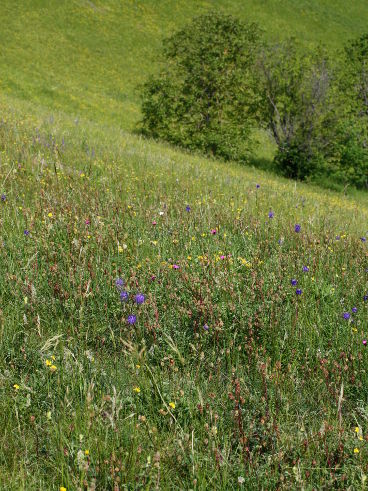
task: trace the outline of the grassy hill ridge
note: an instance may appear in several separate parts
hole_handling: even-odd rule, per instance
[[[341,47],[348,39],[353,38],[365,31],[368,20],[368,8],[364,0],[355,0],[349,3],[348,10],[343,0],[320,2],[316,0],[249,0],[241,2],[234,0],[208,2],[191,0],[182,2],[164,0],[156,1],[77,1],[63,2],[51,1],[14,2],[6,0],[0,6],[1,31],[0,36],[1,49],[0,58],[0,90],[16,97],[34,101],[51,109],[61,109],[74,115],[112,122],[126,129],[131,129],[139,118],[138,96],[136,88],[154,68],[155,58],[162,39],[196,15],[215,7],[250,21],[257,21],[264,28],[267,37],[276,39],[294,34],[304,43],[324,42],[333,48]]]

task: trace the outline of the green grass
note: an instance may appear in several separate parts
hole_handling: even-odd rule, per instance
[[[224,0],[213,2],[190,0],[179,2],[166,0],[124,1],[110,0],[104,1],[76,0],[65,2],[50,0],[19,1],[3,0],[0,9],[2,28],[0,34],[0,90],[23,100],[30,100],[44,106],[106,123],[111,122],[125,129],[132,129],[139,118],[139,101],[136,86],[155,70],[155,63],[162,39],[187,22],[194,16],[213,8],[218,8],[251,21],[257,21],[265,30],[266,36],[273,39],[294,35],[306,44],[323,42],[335,49],[351,38],[365,32],[368,19],[368,9],[365,0],[352,0],[347,11],[345,0],[243,0]]]
[[[368,303],[362,299],[368,292],[368,243],[359,238],[367,236],[368,207],[365,193],[348,196],[281,179],[252,168],[210,160],[129,133],[139,115],[134,87],[150,69],[161,35],[192,16],[197,2],[85,3],[8,2],[1,5],[3,48],[1,56],[0,142],[0,218],[0,490],[37,490],[210,489],[365,489],[368,470],[368,402],[367,373]],[[355,2],[345,19],[342,2],[285,2],[248,2],[253,18],[266,19],[271,35],[308,29],[306,42],[327,39],[333,45],[362,31],[366,17],[363,2]],[[122,304],[114,280],[124,278],[130,299]],[[229,12],[245,3],[216,2]],[[145,303],[136,306],[133,296],[140,291],[146,295]],[[135,313],[138,322],[131,327],[125,319]],[[305,23],[301,16],[301,6],[307,6]],[[300,234],[294,231],[295,224],[301,224]]]

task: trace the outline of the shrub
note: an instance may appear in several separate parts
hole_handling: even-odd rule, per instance
[[[254,24],[245,24],[231,16],[210,13],[199,17],[164,42],[163,59],[165,65],[158,76],[148,80],[143,89],[142,98],[142,114],[141,129],[146,135],[164,139],[173,143],[221,156],[227,159],[240,159],[245,158],[249,145],[251,128],[254,124],[254,117],[259,99],[256,93],[251,73],[260,36],[259,28]]]
[[[281,173],[289,177],[303,179],[323,171],[324,162],[328,157],[333,149],[336,123],[335,102],[333,95],[333,77],[328,58],[322,49],[314,50],[302,50],[292,38],[284,43],[263,47],[257,62],[258,84],[262,102],[259,123],[271,133],[277,146],[275,162]]]

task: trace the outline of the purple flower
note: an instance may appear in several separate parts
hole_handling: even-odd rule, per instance
[[[302,294],[302,290],[300,289],[296,289],[296,293],[297,295],[301,295]]]
[[[128,324],[133,325],[136,323],[137,319],[136,315],[132,314],[127,317],[127,322]]]
[[[291,279],[291,284],[292,286],[296,286],[298,282],[296,279]]]
[[[309,267],[307,266],[303,266],[303,272],[309,272]]]
[[[363,242],[366,242],[367,238],[366,240],[366,237],[362,236],[364,237],[362,237],[359,239]]]
[[[259,189],[260,188],[260,184],[256,184],[256,188]]]
[[[186,209],[187,212],[190,212],[191,210],[191,209],[189,205],[187,205],[185,209]]]
[[[350,319],[350,313],[348,312],[344,312],[343,314],[343,318],[347,320]]]
[[[25,231],[24,229],[24,234],[25,236],[29,236],[30,235],[30,231],[26,229]]]
[[[268,213],[268,217],[272,219],[274,217],[274,213],[275,212],[271,211]]]
[[[209,330],[209,326],[206,324],[204,324],[203,328],[206,332],[207,331]]]
[[[142,304],[145,302],[145,298],[146,299],[144,294],[140,293],[138,293],[135,297],[135,302],[138,304]]]
[[[6,195],[4,194],[1,195],[1,199],[4,203],[6,200]]]
[[[340,240],[340,236],[338,234],[335,238],[335,240]]]
[[[121,288],[123,287],[125,283],[123,279],[121,278],[117,278],[115,282],[115,284],[117,288]]]
[[[353,307],[352,309],[352,313],[356,313],[358,311],[357,307]]]
[[[129,298],[129,294],[128,292],[123,290],[120,294],[120,298],[121,302],[127,302]]]
[[[363,300],[363,301],[367,302],[365,301],[368,301],[368,295],[364,295]]]
[[[298,233],[299,233],[301,229],[301,225],[300,224],[296,224],[294,228],[295,232]]]

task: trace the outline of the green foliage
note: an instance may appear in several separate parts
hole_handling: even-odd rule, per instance
[[[163,55],[165,66],[157,78],[153,78],[146,83],[143,94],[142,111],[142,130],[147,135],[164,139],[173,143],[229,159],[243,159],[246,153],[258,100],[251,73],[259,40],[259,30],[255,24],[246,24],[230,16],[214,13],[210,13],[197,18],[191,23],[165,41]]]
[[[272,135],[277,146],[275,160],[277,167],[285,176],[300,179],[304,179],[323,171],[323,164],[334,144],[336,120],[336,105],[333,95],[333,76],[327,54],[323,49],[311,50],[302,49],[295,40],[291,39],[282,43],[265,47],[260,54],[258,61],[258,86],[260,91],[262,103],[259,121]]]

